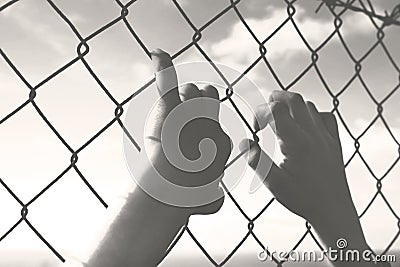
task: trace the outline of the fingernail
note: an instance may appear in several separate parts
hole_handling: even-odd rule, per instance
[[[154,65],[156,71],[160,71],[169,67],[172,66],[172,60],[169,54],[164,51],[160,49],[157,49],[151,52],[152,58]]]
[[[159,56],[163,54],[167,54],[165,51],[159,48],[157,48],[149,53],[153,56]]]

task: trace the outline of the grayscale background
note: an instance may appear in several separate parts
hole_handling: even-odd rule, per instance
[[[75,57],[78,40],[45,0],[22,0],[0,13],[0,46],[28,81],[34,85]],[[69,172],[30,207],[28,216],[31,222],[64,257],[87,258],[101,237],[116,209],[105,210],[74,172]],[[32,107],[29,105],[0,126],[0,176],[23,201],[28,201],[51,181],[68,165],[71,155],[50,130]],[[72,147],[78,148],[114,117],[114,106],[79,61],[39,89],[36,101],[47,117]],[[151,62],[123,23],[119,22],[89,42],[90,52],[85,58],[98,76],[117,100],[122,101],[152,77]],[[111,206],[119,207],[132,183],[132,179],[124,161],[121,127],[115,124],[79,154],[79,167],[96,190]],[[173,54],[192,41],[193,31],[170,0],[139,0],[130,7],[127,19],[148,49],[161,48]],[[370,170],[357,154],[346,169],[357,212],[361,213],[376,193],[376,182],[370,171],[380,178],[399,157],[399,148],[380,119],[360,139],[360,151]],[[260,54],[258,45],[240,21],[234,11],[232,9],[202,32],[201,47],[216,62],[244,71]],[[198,240],[217,262],[222,261],[247,234],[247,221],[240,213],[231,200],[227,198],[220,212],[214,215],[193,217],[190,221],[190,228]],[[291,23],[287,23],[267,44],[267,57],[277,75],[284,85],[290,84],[310,63],[310,53]],[[60,262],[25,224],[21,224],[0,245],[0,267],[28,266],[35,267],[51,267],[62,266]],[[254,232],[271,250],[290,250],[306,231],[305,222],[275,201],[256,222]],[[84,37],[88,35],[120,15],[121,8],[113,0],[54,0],[55,4],[66,14]],[[377,115],[377,107],[360,82],[356,79],[340,97],[339,110],[350,131],[356,136],[362,133]],[[287,4],[281,0],[243,0],[237,6],[248,24],[259,39],[263,40],[287,18]],[[379,195],[361,220],[368,243],[373,249],[384,250],[400,231],[397,220]],[[354,65],[336,35],[319,53],[318,65],[333,93],[339,92],[354,73]],[[362,64],[362,77],[378,101],[387,96],[399,83],[399,73],[389,61],[382,48],[378,46]],[[316,47],[334,30],[333,17],[325,7],[315,14],[319,1],[300,0],[295,3],[296,11],[294,20],[312,46]],[[343,16],[342,34],[354,55],[359,57],[377,41],[376,30],[365,14],[348,11]],[[0,119],[5,116],[27,99],[29,91],[4,60],[0,59]],[[161,266],[212,266],[195,243],[185,234]],[[332,99],[316,74],[312,69],[289,90],[299,92],[315,103],[321,111],[332,111]],[[247,194],[252,175],[251,171],[231,193],[249,216],[255,216],[273,196],[263,187],[254,194]],[[180,0],[179,3],[196,26],[201,26],[231,3],[227,0]],[[20,217],[21,208],[8,192],[0,188],[0,235],[7,231]],[[225,266],[276,266],[258,262],[256,254],[262,250],[250,236]],[[384,179],[382,191],[394,210],[400,212],[400,167],[398,163]],[[400,141],[400,116],[399,111],[400,93],[399,89],[385,102],[383,115],[396,139]],[[280,87],[262,60],[247,75],[266,94]],[[136,140],[142,139],[145,116],[139,110],[157,95],[152,85],[143,93],[131,101],[138,109],[136,129],[129,129]],[[393,25],[385,29],[385,43],[395,61],[400,63],[400,26]],[[341,123],[339,123],[345,163],[355,152],[354,141]],[[204,57],[193,46],[173,61],[176,63],[204,61]],[[391,10],[398,0],[373,1],[376,11]],[[307,236],[297,250],[313,250],[318,248],[311,237]],[[388,253],[396,253],[399,261],[400,237],[392,245]],[[236,151],[243,136],[232,136]],[[319,266],[290,263],[285,266]],[[235,175],[235,171],[228,171],[225,175]],[[0,0],[0,7],[9,1]]]

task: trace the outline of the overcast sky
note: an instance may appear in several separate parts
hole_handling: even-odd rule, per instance
[[[22,0],[0,13],[0,48],[6,53],[30,84],[35,85],[76,56],[76,50],[79,40],[45,0]],[[70,154],[30,105],[0,126],[0,176],[25,202],[30,199],[68,166]],[[70,172],[33,204],[29,213],[30,220],[45,237],[63,254],[84,255],[92,247],[111,212],[105,210],[74,172]],[[49,120],[74,149],[78,148],[114,117],[115,106],[91,77],[82,64],[78,62],[39,89],[36,101]],[[118,101],[122,101],[152,77],[150,60],[121,21],[89,42],[90,52],[85,58],[98,76]],[[133,183],[124,161],[121,130],[116,123],[79,155],[78,165],[91,184],[108,203],[118,202],[125,189]],[[130,9],[128,20],[148,49],[161,48],[173,54],[190,42],[194,33],[170,0],[138,0]],[[244,71],[259,55],[258,45],[232,10],[202,32],[201,46],[214,61]],[[230,252],[246,233],[248,224],[228,199],[217,215],[192,218],[191,226],[194,233],[214,257],[221,259]],[[282,83],[286,86],[310,64],[311,55],[289,21],[266,45],[267,57]],[[256,223],[255,231],[264,243],[276,249],[290,249],[305,231],[304,222],[275,202]],[[112,0],[58,0],[54,2],[74,24],[84,37],[120,15],[120,7]],[[340,112],[355,137],[364,130],[376,115],[376,105],[357,79],[340,97]],[[380,120],[360,140],[362,154],[378,177],[382,176],[398,156],[397,146]],[[282,1],[244,0],[237,6],[258,38],[263,41],[287,16],[286,4]],[[339,92],[354,73],[354,65],[336,35],[319,53],[318,65],[332,92]],[[379,45],[374,52],[363,62],[361,75],[377,101],[381,101],[399,82],[399,75]],[[317,1],[302,0],[295,4],[297,11],[294,19],[310,45],[315,48],[334,30],[332,17],[325,7],[316,15]],[[362,220],[370,246],[384,249],[397,233],[396,220],[379,197]],[[364,15],[348,12],[343,16],[344,24],[341,31],[346,42],[356,58],[361,57],[377,40],[375,27]],[[4,61],[0,59],[0,120],[27,99],[29,91]],[[361,213],[376,191],[374,180],[358,156],[348,166],[347,173],[357,209]],[[314,101],[321,111],[332,110],[332,100],[312,68],[291,90],[303,93],[307,99]],[[196,26],[200,27],[229,4],[230,0],[181,0],[181,5]],[[12,249],[47,250],[41,242],[25,225],[21,225],[0,244],[0,255]],[[255,217],[272,195],[264,188],[252,195],[247,194],[249,179],[243,179],[233,193],[246,212]],[[0,236],[19,219],[20,208],[5,190],[0,190],[1,209]],[[262,61],[247,75],[265,94],[280,87]],[[384,105],[384,115],[396,138],[400,141],[399,90]],[[400,169],[398,165],[384,180],[383,191],[396,211],[400,211],[400,199],[398,195]],[[130,108],[138,110],[136,128],[131,130],[135,138],[141,141],[145,114],[140,113],[141,105],[146,105],[154,95],[154,86],[132,101]],[[400,27],[393,26],[385,31],[385,44],[396,62],[400,62]],[[185,235],[172,256],[176,257],[189,253],[201,253],[194,243]],[[195,48],[191,48],[175,60],[175,64],[205,60]],[[341,125],[341,133],[345,161],[354,153],[354,143]],[[249,240],[238,253],[256,253],[259,249],[253,240]],[[397,1],[375,1],[377,11],[392,8]],[[311,239],[307,238],[301,248],[316,248]],[[400,249],[399,239],[391,248]],[[244,96],[253,94],[241,91]],[[233,170],[226,175],[236,175]],[[8,1],[0,0],[0,6]],[[221,120],[223,124],[234,123]]]

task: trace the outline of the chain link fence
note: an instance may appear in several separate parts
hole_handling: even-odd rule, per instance
[[[364,216],[379,195],[382,198],[397,221],[398,232],[381,254],[386,254],[392,247],[400,235],[400,217],[382,192],[383,181],[394,168],[400,159],[399,155],[387,171],[381,176],[377,176],[370,167],[360,151],[360,140],[377,121],[381,121],[396,144],[400,155],[400,143],[393,133],[383,114],[385,102],[399,91],[400,82],[379,102],[374,96],[373,91],[379,88],[369,88],[362,77],[362,64],[375,49],[381,47],[400,78],[400,70],[394,58],[385,44],[385,30],[389,27],[397,27],[400,23],[400,3],[393,10],[382,15],[376,12],[370,0],[320,0],[321,3],[315,2],[316,12],[325,7],[332,16],[334,29],[324,41],[317,47],[312,47],[293,17],[296,13],[297,0],[282,0],[287,8],[287,16],[276,29],[268,30],[267,36],[264,40],[259,39],[247,22],[240,9],[240,3],[246,0],[230,0],[224,9],[199,28],[195,25],[178,0],[170,0],[187,23],[193,30],[192,41],[175,53],[171,58],[176,59],[183,53],[191,48],[195,48],[210,64],[226,84],[226,95],[220,101],[226,101],[233,106],[248,129],[253,135],[255,140],[258,140],[257,134],[236,105],[231,96],[235,94],[235,85],[258,64],[265,64],[276,83],[283,90],[289,90],[303,78],[311,69],[315,70],[326,91],[332,99],[332,111],[341,122],[353,140],[355,149],[353,154],[346,163],[346,168],[357,155],[362,160],[376,184],[376,192],[366,207],[360,214],[360,218]],[[32,85],[13,63],[6,51],[0,48],[0,53],[2,58],[27,87],[27,99],[6,116],[0,119],[0,125],[13,118],[19,111],[31,105],[63,145],[70,151],[71,157],[64,170],[28,202],[23,202],[5,182],[0,178],[1,186],[21,205],[21,216],[9,230],[0,236],[0,243],[22,223],[26,223],[42,242],[63,262],[66,261],[62,255],[35,227],[29,220],[27,216],[30,205],[38,199],[44,197],[53,186],[69,172],[76,172],[88,188],[103,206],[107,208],[107,204],[91,185],[89,181],[77,166],[79,153],[86,149],[97,138],[109,129],[113,124],[118,124],[139,151],[139,145],[125,127],[121,119],[127,104],[156,81],[151,80],[135,91],[122,102],[118,102],[107,87],[102,82],[85,58],[90,52],[90,42],[116,24],[124,24],[145,54],[151,59],[150,52],[135,30],[127,19],[130,10],[135,8],[135,3],[144,0],[132,0],[125,3],[119,0],[115,0],[115,4],[119,6],[121,11],[119,16],[87,36],[82,36],[73,23],[52,0],[46,0],[49,4],[70,29],[79,41],[76,51],[78,55],[36,85]],[[76,150],[72,147],[52,124],[35,100],[40,91],[41,87],[78,62],[83,63],[88,72],[108,98],[115,106],[115,116],[111,121],[105,122],[105,126]],[[241,75],[231,82],[227,79],[200,44],[202,37],[202,32],[231,11],[235,13],[249,33],[249,38],[253,38],[259,49],[259,56],[253,63],[249,65]],[[310,61],[306,68],[294,79],[286,85],[281,81],[266,55],[269,42],[278,35],[283,27],[288,24],[292,24],[299,38],[305,45],[309,51]],[[376,106],[376,116],[360,135],[354,135],[341,114],[339,98],[357,79],[360,83]],[[341,44],[354,65],[354,72],[340,91],[334,92],[326,80],[318,64],[320,50],[328,44],[335,36],[339,38]],[[349,48],[341,31],[343,23],[341,16],[347,12],[360,12],[369,18],[376,31],[376,40],[370,48],[360,57],[356,57]],[[265,244],[253,231],[257,219],[264,213],[275,200],[271,199],[265,207],[254,217],[249,216],[223,184],[227,195],[248,222],[248,232],[223,261],[217,262],[201,244],[188,226],[185,226],[169,249],[168,254],[186,231],[214,266],[224,266],[238,250],[247,239],[252,238],[259,244],[260,248],[269,253]],[[304,234],[292,248],[294,250],[310,235],[317,245],[323,250],[310,225],[306,222]],[[0,7],[0,13],[18,3],[24,0],[12,0]],[[285,262],[281,260],[274,258],[275,263],[280,266]],[[227,164],[228,168],[240,155]]]

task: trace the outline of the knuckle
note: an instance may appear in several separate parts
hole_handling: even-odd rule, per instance
[[[219,95],[218,91],[215,87],[211,85],[206,85],[204,89],[209,95],[219,97]]]
[[[310,106],[315,107],[315,104],[314,103],[310,101],[306,101],[306,104]]]
[[[285,104],[281,102],[272,102],[270,105],[270,109],[272,113],[274,116],[279,115],[285,112],[286,108]]]
[[[182,94],[193,93],[193,91],[197,90],[197,86],[195,84],[191,83],[189,83],[182,85],[181,95]]]
[[[310,101],[306,101],[305,103],[308,110],[310,112],[313,114],[318,115],[319,113],[317,109],[317,108],[314,103]]]
[[[193,83],[186,83],[185,85],[190,88],[197,88],[197,86]]]
[[[269,98],[269,102],[273,102],[274,100],[275,99],[280,98],[285,95],[286,92],[282,90],[273,90],[270,95]]]
[[[289,102],[293,104],[298,104],[304,102],[303,96],[298,93],[288,92],[289,96],[288,94]]]

